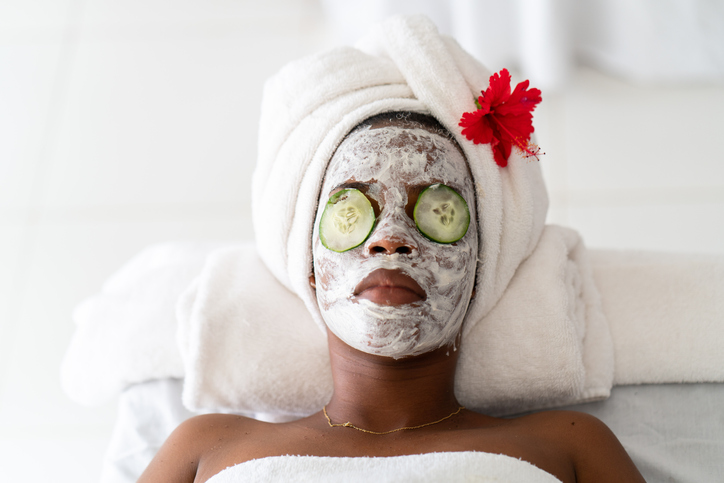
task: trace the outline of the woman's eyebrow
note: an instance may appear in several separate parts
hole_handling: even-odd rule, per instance
[[[354,181],[349,181],[351,182],[346,182],[336,186],[330,191],[332,192],[339,191],[343,189],[357,189],[363,192],[369,188],[369,183],[358,182]]]

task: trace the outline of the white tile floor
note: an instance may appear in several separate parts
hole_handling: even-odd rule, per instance
[[[11,481],[96,481],[114,415],[114,402],[90,410],[73,404],[61,392],[57,370],[73,330],[70,314],[77,302],[98,290],[102,281],[143,246],[166,240],[237,240],[251,237],[248,183],[256,153],[256,129],[262,81],[287,61],[330,44],[322,15],[314,0],[180,2],[89,0],[0,2],[0,292],[0,466]],[[724,253],[724,152],[718,142],[724,129],[724,87],[658,88],[631,86],[586,69],[579,69],[566,93],[545,99],[535,118],[540,143],[547,154],[542,161],[551,192],[550,220],[576,227],[592,246]]]

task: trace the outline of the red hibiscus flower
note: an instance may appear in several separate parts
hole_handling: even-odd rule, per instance
[[[460,121],[459,126],[464,128],[461,133],[476,144],[491,144],[496,162],[500,167],[505,167],[512,150],[512,145],[516,146],[528,156],[538,157],[539,149],[530,144],[530,137],[534,130],[532,123],[532,112],[541,99],[539,89],[533,88],[528,90],[529,80],[524,81],[518,84],[512,93],[510,87],[511,77],[507,69],[502,69],[500,73],[495,73],[490,77],[489,86],[476,101],[479,109],[474,112],[464,113]]]

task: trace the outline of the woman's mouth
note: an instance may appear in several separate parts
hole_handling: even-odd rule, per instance
[[[426,293],[414,279],[399,270],[377,269],[372,272],[366,277],[356,286],[353,294],[356,298],[368,300],[379,305],[386,305],[391,306],[408,304],[425,300],[426,298]]]

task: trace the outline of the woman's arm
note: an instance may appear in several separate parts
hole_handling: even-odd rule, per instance
[[[193,483],[201,457],[209,446],[206,441],[208,437],[209,419],[217,415],[205,415],[191,418],[180,424],[171,434],[162,446],[139,479],[138,483],[160,483],[164,482],[183,483]]]

